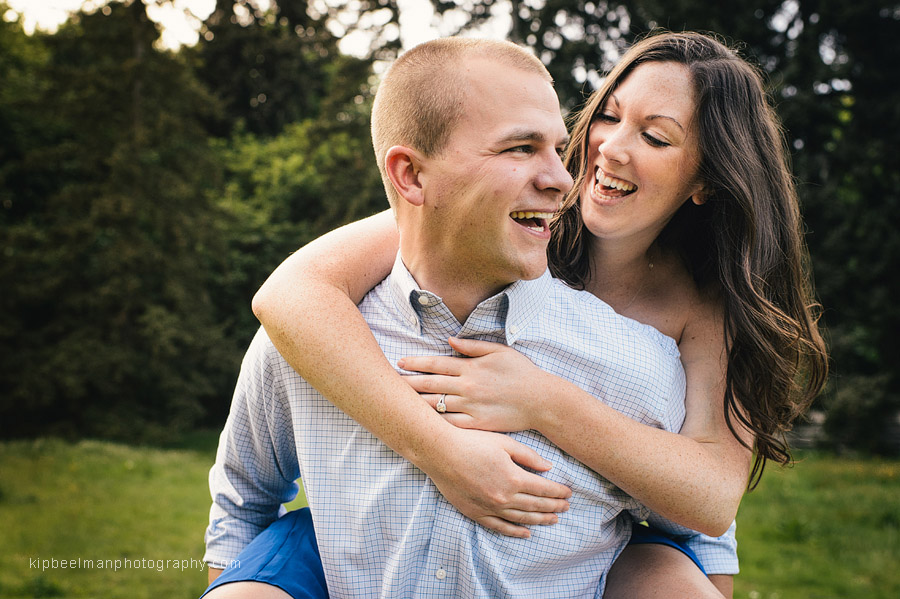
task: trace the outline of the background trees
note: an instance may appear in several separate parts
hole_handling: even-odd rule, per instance
[[[242,351],[256,326],[248,301],[267,273],[293,249],[329,228],[384,207],[383,193],[371,156],[367,127],[375,61],[392,57],[401,49],[402,12],[396,0],[275,2],[264,12],[251,0],[218,0],[196,46],[169,53],[156,47],[158,32],[141,1],[135,0],[76,15],[55,34],[25,35],[17,22],[0,21],[0,227],[3,251],[0,272],[0,436],[47,433],[153,437],[222,418]],[[431,0],[444,34],[480,26],[492,15],[506,15],[510,39],[531,46],[553,73],[565,108],[575,111],[629,42],[655,27],[716,31],[766,72],[793,151],[817,282],[832,346],[834,377],[821,402],[832,444],[882,451],[896,450],[890,433],[900,404],[900,377],[889,356],[900,313],[890,302],[898,294],[900,148],[900,11],[885,0],[741,0],[719,5],[695,0]],[[366,58],[342,55],[341,36],[356,36],[369,50]]]

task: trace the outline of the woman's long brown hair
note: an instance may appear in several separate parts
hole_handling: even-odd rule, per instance
[[[728,358],[724,410],[729,429],[735,434],[735,420],[754,434],[756,455],[748,486],[754,488],[768,459],[785,465],[792,460],[785,435],[797,417],[803,414],[824,386],[828,371],[827,349],[817,326],[818,306],[814,301],[808,257],[803,238],[799,205],[781,127],[765,93],[760,72],[716,39],[700,33],[654,33],[632,46],[587,103],[574,125],[566,165],[576,182],[554,223],[549,253],[552,273],[576,288],[583,288],[591,276],[590,233],[583,225],[578,195],[584,181],[586,146],[591,122],[618,84],[639,65],[648,62],[673,62],[686,66],[693,77],[701,158],[698,172],[707,192],[705,204],[698,206],[687,200],[661,234],[658,241],[680,253],[700,289],[715,285],[723,299]]]

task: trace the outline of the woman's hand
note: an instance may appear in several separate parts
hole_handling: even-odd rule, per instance
[[[507,536],[529,538],[529,525],[552,525],[558,522],[557,514],[568,510],[571,491],[568,487],[543,477],[536,473],[548,471],[552,465],[532,449],[505,435],[485,431],[453,429],[452,438],[448,443],[451,453],[442,452],[427,470],[440,493],[462,513],[485,527]]]
[[[458,427],[499,432],[512,432],[539,428],[538,418],[543,412],[543,404],[555,377],[544,372],[518,351],[502,344],[466,339],[449,338],[450,346],[468,358],[441,356],[404,358],[397,363],[402,369],[430,374],[404,377],[406,381],[435,408],[442,397],[446,406],[445,419]]]

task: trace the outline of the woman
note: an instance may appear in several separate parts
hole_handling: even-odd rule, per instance
[[[396,231],[385,213],[346,227],[305,247],[282,265],[254,298],[254,310],[285,359],[330,400],[431,476],[447,498],[465,514],[504,534],[528,535],[522,524],[551,524],[564,504],[525,483],[516,470],[469,452],[460,464],[460,448],[434,448],[411,432],[403,416],[420,399],[417,390],[454,425],[497,431],[534,429],[662,516],[712,536],[722,534],[733,519],[748,480],[757,481],[767,460],[790,461],[782,434],[822,388],[826,372],[825,349],[814,318],[797,200],[776,118],[766,99],[758,73],[717,41],[705,36],[690,33],[653,35],[635,45],[591,97],[574,126],[565,162],[576,182],[553,225],[549,264],[555,275],[598,296],[623,315],[653,326],[677,341],[687,377],[686,420],[679,436],[643,426],[540,370],[512,349],[476,341],[450,340],[454,350],[474,358],[408,358],[399,366],[431,375],[403,378],[385,361],[354,304],[389,272],[397,251]],[[606,596],[642,596],[665,584],[670,596],[679,596],[674,581],[691,580],[693,564],[680,553],[662,545],[631,545],[611,571]],[[730,576],[709,577],[724,595],[730,595]],[[751,447],[757,451],[751,474]]]

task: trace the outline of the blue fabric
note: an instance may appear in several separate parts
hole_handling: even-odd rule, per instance
[[[212,499],[205,561],[218,564],[232,559],[278,516],[280,505],[297,495],[296,479],[301,476],[312,513],[328,587],[334,596],[455,598],[532,597],[600,597],[608,570],[631,536],[631,518],[656,522],[648,509],[532,430],[509,434],[554,464],[544,476],[573,489],[570,508],[554,526],[533,527],[531,539],[510,538],[490,531],[467,518],[446,501],[429,478],[321,396],[286,363],[261,329],[247,352],[210,479]],[[679,431],[684,417],[684,374],[675,342],[651,327],[623,317],[589,293],[572,290],[549,276],[518,282],[480,303],[461,325],[438,296],[419,288],[399,258],[391,275],[363,299],[360,309],[390,363],[411,355],[451,355],[448,335],[507,343],[544,369],[576,384],[602,401],[639,422],[669,431]],[[730,550],[709,546],[710,552],[732,560]]]
[[[252,581],[270,584],[280,588],[296,599],[328,599],[328,592],[309,508],[304,508],[287,513],[277,520],[252,541],[207,589],[204,594],[221,585],[241,581]]]
[[[703,573],[707,574],[700,560],[693,550],[678,537],[671,536],[652,526],[636,523],[634,525],[630,544],[660,544],[675,548],[683,553],[692,560]]]

